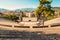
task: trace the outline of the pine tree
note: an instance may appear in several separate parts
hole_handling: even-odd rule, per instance
[[[36,11],[36,14],[38,18],[38,21],[41,23],[42,22],[43,26],[44,24],[44,18],[49,16],[53,14],[53,10],[50,8],[52,8],[51,5],[52,0],[39,0],[40,4]],[[42,20],[42,21],[41,21],[41,20]]]

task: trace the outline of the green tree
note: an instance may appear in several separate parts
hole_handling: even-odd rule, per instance
[[[50,8],[52,8],[51,5],[52,0],[39,0],[40,4],[36,11],[36,14],[38,18],[39,23],[41,19],[43,24],[44,26],[44,18],[50,16],[54,15],[53,10]]]
[[[19,19],[18,18],[15,14],[10,15],[12,14],[7,14],[9,15],[4,15],[2,16],[3,18],[15,21]]]
[[[35,17],[35,14],[32,14],[31,17]]]

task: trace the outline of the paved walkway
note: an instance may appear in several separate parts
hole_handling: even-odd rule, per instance
[[[48,25],[58,23],[60,23],[60,17],[58,18],[57,18],[50,20],[47,21],[43,24]]]
[[[60,23],[60,17],[58,18],[57,18],[50,20],[44,22],[44,25],[48,25],[58,23]],[[37,26],[37,22],[21,22],[20,24],[27,26]]]
[[[17,23],[9,20],[1,19],[0,17],[0,24],[12,25],[21,26],[19,25],[24,26],[37,26],[37,22],[23,22]],[[48,25],[56,23],[60,23],[60,17],[55,19],[54,19],[46,21],[45,23],[44,21],[44,25]]]
[[[11,25],[21,25],[17,23],[10,20],[8,20],[0,18],[0,24]]]

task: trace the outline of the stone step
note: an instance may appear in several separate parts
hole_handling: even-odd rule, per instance
[[[0,40],[60,40],[60,35],[58,34],[44,34],[41,32],[32,32],[20,31],[16,31],[12,30],[14,31],[8,30],[0,30]]]

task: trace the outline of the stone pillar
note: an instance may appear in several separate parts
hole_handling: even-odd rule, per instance
[[[49,29],[51,26],[52,25],[48,25]]]
[[[31,30],[33,27],[34,26],[30,26]]]
[[[60,17],[59,12],[58,13],[58,17]]]
[[[31,17],[31,13],[29,13],[29,19]]]
[[[14,25],[12,25],[12,28],[14,28]]]

